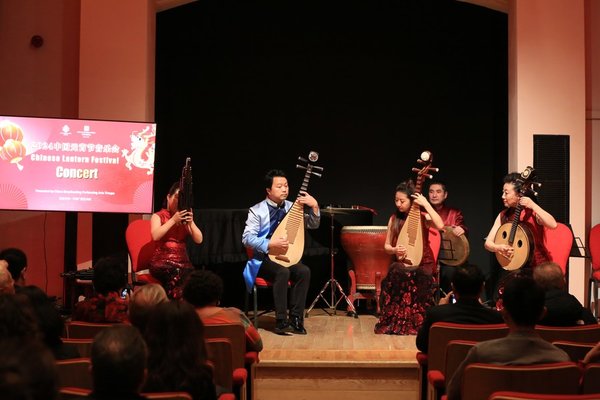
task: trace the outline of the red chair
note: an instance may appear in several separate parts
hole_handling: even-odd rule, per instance
[[[589,236],[589,242],[588,246],[591,256],[591,267],[592,269],[590,273],[588,289],[589,293],[588,302],[588,308],[592,311],[592,299],[593,301],[593,305],[594,315],[599,318],[598,293],[600,278],[600,224],[596,224],[590,231]]]
[[[249,399],[253,398],[252,393],[256,365],[258,364],[259,360],[258,352],[246,350],[246,339],[245,330],[243,324],[241,323],[233,323],[205,324],[205,336],[207,343],[210,341],[225,340],[230,344],[231,348],[230,361],[230,369],[229,373],[232,378],[233,389],[238,399],[242,399],[244,396]],[[246,393],[241,392],[246,388]],[[221,356],[219,361],[223,361]]]
[[[572,341],[584,343],[596,343],[600,341],[600,324],[592,324],[588,325],[581,325],[561,327],[553,326],[536,325],[535,330],[542,338],[549,342],[562,341]]]
[[[571,361],[578,362],[582,361],[590,350],[597,344],[595,343],[588,343],[573,341],[560,340],[552,342],[552,344],[566,352],[570,356]]]
[[[582,374],[579,365],[574,362],[560,362],[555,363],[528,365],[506,365],[475,363],[467,365],[462,376],[461,388],[462,400],[477,400],[488,399],[492,393],[502,390],[544,394],[579,394]]]
[[[600,363],[591,363],[584,366],[582,385],[582,394],[600,394]]]
[[[488,400],[600,400],[600,394],[542,394],[507,391],[499,391],[491,394]]]
[[[65,324],[65,328],[66,338],[73,339],[93,339],[96,334],[102,330],[109,327],[115,325],[115,323],[97,323],[82,321],[67,321]]]
[[[247,315],[249,314],[249,296],[252,295],[253,305],[253,311],[252,318],[254,326],[258,329],[258,318],[263,315],[272,311],[272,309],[266,309],[260,312],[258,310],[258,289],[272,289],[273,285],[272,282],[260,277],[257,277],[253,286],[251,294],[246,293],[245,298],[245,306],[244,310]],[[251,259],[253,255],[253,250],[247,247],[246,252],[249,259]],[[288,288],[291,287],[291,282],[288,282]]]
[[[443,371],[435,370],[429,371],[427,375],[428,383],[428,399],[433,400],[440,399],[445,392],[446,385],[449,380],[462,362],[470,350],[477,342],[469,340],[452,340],[447,343],[444,369]]]
[[[494,339],[506,336],[509,330],[507,324],[464,324],[445,322],[436,322],[431,326],[429,334],[428,353],[417,352],[416,357],[419,367],[419,390],[420,394],[419,398],[422,400],[427,397],[428,388],[428,382],[431,374],[431,379],[432,385],[444,386],[445,379],[446,351],[448,343],[453,340],[480,341]]]
[[[549,253],[549,256],[551,260],[559,265],[563,271],[563,275],[566,275],[568,262],[573,242],[573,234],[570,228],[565,224],[558,222],[556,229],[551,229],[545,228],[545,245]]]
[[[90,358],[82,357],[83,358],[78,358],[63,360],[57,360],[56,364],[58,375],[58,384],[59,388],[64,387],[74,387],[91,390],[93,387],[92,376],[90,372],[91,362]]]
[[[148,267],[156,246],[156,242],[152,240],[150,224],[150,220],[139,219],[131,222],[126,229],[125,236],[132,270],[131,279],[132,285],[142,285],[148,283],[161,283],[150,274]]]

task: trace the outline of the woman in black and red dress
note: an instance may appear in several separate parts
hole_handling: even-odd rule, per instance
[[[400,183],[396,188],[395,195],[395,203],[397,210],[390,218],[388,223],[385,250],[391,257],[392,261],[387,274],[381,285],[381,313],[374,330],[377,334],[390,334],[407,335],[416,334],[423,321],[426,309],[434,304],[433,289],[433,274],[437,268],[429,244],[428,226],[432,225],[439,229],[444,229],[443,221],[424,196],[419,193],[415,193],[415,187],[411,180]],[[419,266],[413,267],[406,266],[403,262],[407,254],[407,249],[402,245],[395,245],[402,227],[406,220],[413,201],[421,207],[421,225],[423,232],[423,255]]]
[[[151,233],[153,240],[158,242],[155,251],[151,260],[149,269],[152,276],[160,281],[167,293],[168,297],[177,299],[181,297],[182,287],[186,277],[194,269],[187,252],[187,237],[190,236],[195,243],[200,244],[203,240],[203,234],[194,222],[192,209],[178,211],[179,183],[175,182],[171,187],[167,195],[162,209],[152,215],[151,220]]]

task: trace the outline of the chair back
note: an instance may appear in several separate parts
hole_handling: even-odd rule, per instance
[[[499,391],[491,394],[488,400],[600,400],[600,394],[543,394],[529,393],[510,391]]]
[[[588,352],[594,347],[596,343],[587,343],[572,341],[553,341],[552,344],[566,352],[569,356],[572,361],[577,362],[582,361]]]
[[[556,229],[551,229],[545,228],[545,246],[549,253],[549,256],[551,260],[559,265],[563,271],[563,275],[565,275],[570,254],[573,242],[573,234],[570,228],[565,224],[558,222]]]
[[[232,361],[232,345],[228,338],[206,338],[205,341],[207,352],[209,362],[213,370],[213,380],[214,384],[229,392],[233,392],[233,368],[231,363]]]
[[[233,323],[205,324],[204,327],[206,339],[213,338],[226,338],[232,343],[232,368],[244,368],[244,364],[246,349],[246,344],[245,329],[241,322],[239,323]]]
[[[60,388],[59,387],[59,391],[58,400],[78,400],[89,399],[89,394],[93,391],[90,389],[86,389],[75,387],[64,387]]]
[[[600,224],[597,224],[591,228],[589,235],[589,249],[591,257],[592,273],[592,278],[596,280],[600,280]]]
[[[128,254],[131,262],[132,278],[135,281],[139,280],[143,282],[147,281],[158,282],[149,275],[148,268],[156,246],[156,242],[152,240],[151,231],[151,224],[150,220],[138,219],[131,222],[126,228],[125,237],[128,250]]]
[[[193,400],[193,397],[189,393],[185,392],[145,392],[140,394],[147,399],[154,400]]]
[[[241,322],[232,323],[204,324],[205,340],[208,342],[212,340],[217,341],[226,341],[230,347],[229,365],[232,382],[230,386],[238,399],[245,400],[247,396],[247,389],[248,375],[252,380],[253,365],[246,368],[246,343],[245,328]],[[218,360],[211,360],[215,362],[223,361],[223,357]]]
[[[448,342],[446,349],[445,364],[443,371],[435,370],[430,370],[427,375],[428,387],[427,391],[429,394],[427,399],[440,399],[445,390],[447,383],[463,360],[465,359],[468,352],[477,342],[476,341],[458,340],[452,340]]]
[[[58,377],[59,388],[64,387],[73,387],[93,390],[92,381],[92,376],[90,370],[91,362],[90,358],[74,358],[76,359],[58,360],[56,361]]]
[[[429,334],[428,355],[428,371],[437,370],[444,372],[446,362],[445,360],[447,344],[452,340],[468,340],[477,342],[504,337],[508,334],[508,326],[504,324],[464,324],[445,322],[436,322],[431,326]]]
[[[582,385],[582,394],[600,394],[600,363],[591,363],[584,366]]]
[[[114,323],[94,323],[82,321],[69,321],[65,323],[65,327],[66,337],[72,339],[93,339],[98,332],[103,329],[114,325]]]
[[[596,343],[600,341],[600,324],[592,324],[590,325],[582,325],[563,327],[536,325],[535,330],[542,338],[549,342],[562,341],[569,341],[585,343]]]
[[[461,340],[451,340],[448,344],[446,352],[446,362],[445,366],[444,371],[446,382],[452,377],[459,366],[464,360],[467,354],[471,349],[477,342],[473,341]]]
[[[492,393],[503,390],[545,394],[578,394],[580,388],[581,370],[576,362],[560,362],[554,363],[527,365],[506,365],[475,363],[469,365],[465,368],[461,384],[461,400],[475,400],[488,399]]]
[[[93,338],[61,338],[62,342],[65,344],[71,345],[76,347],[79,353],[80,357],[84,357],[87,358],[91,357],[91,350],[93,342]]]

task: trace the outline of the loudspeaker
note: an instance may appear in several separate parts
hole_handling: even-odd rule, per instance
[[[552,215],[559,222],[569,224],[569,201],[570,195],[569,191],[570,175],[569,165],[570,137],[567,135],[537,135],[533,134],[534,154],[534,167],[537,179],[542,185],[538,190],[538,204]]]

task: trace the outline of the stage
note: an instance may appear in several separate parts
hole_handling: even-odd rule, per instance
[[[275,323],[273,314],[262,315],[259,321],[259,329],[265,347],[260,354],[260,361],[255,371],[254,400],[292,399],[297,400],[321,399],[349,400],[370,398],[380,400],[392,399],[399,400],[412,400],[418,397],[418,369],[416,358],[415,336],[377,335],[372,332],[377,319],[374,315],[361,315],[357,318],[346,316],[345,312],[338,310],[336,315],[329,315],[324,309],[314,308],[305,320],[307,335],[279,336],[270,331]]]

